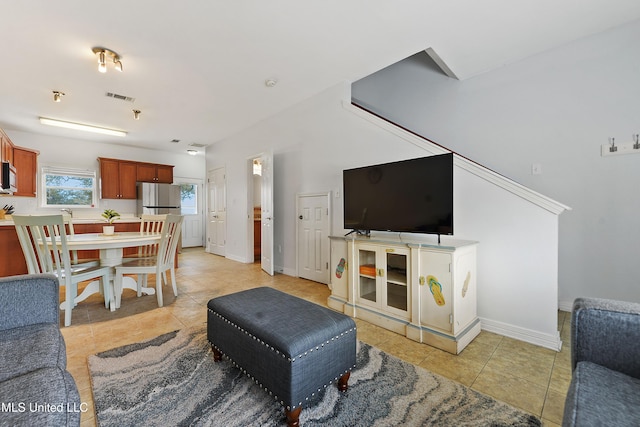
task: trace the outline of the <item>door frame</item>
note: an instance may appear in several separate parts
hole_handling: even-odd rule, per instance
[[[272,177],[271,182],[272,205],[271,208],[271,233],[274,234],[273,197],[275,183],[274,182],[274,156],[272,150],[268,150],[246,157],[246,178],[247,182],[246,205],[247,210],[246,217],[246,228],[247,232],[246,245],[245,262],[250,263],[254,262],[253,248],[255,236],[254,235],[253,222],[254,218],[253,211],[253,196],[254,192],[253,177],[253,160],[257,158],[263,160],[267,156],[269,157]],[[271,272],[264,269],[261,249],[261,263],[262,269],[269,274],[273,275],[275,272],[274,258],[275,254],[275,245],[274,238],[272,235],[271,244]],[[261,197],[261,209],[264,205],[264,192],[263,188],[265,184],[264,177],[261,181],[261,187],[260,191]],[[261,217],[261,224],[260,231],[264,233],[263,221],[266,219]],[[261,246],[264,244],[264,235],[261,233]]]
[[[332,191],[327,191],[325,192],[301,193],[296,193],[295,210],[295,214],[294,216],[296,225],[295,229],[296,261],[295,271],[296,273],[296,277],[299,277],[299,260],[300,256],[299,253],[300,248],[298,247],[299,235],[298,217],[300,210],[300,201],[301,197],[326,197],[327,201],[327,207],[328,211],[327,216],[327,234],[326,238],[328,239],[331,234],[333,222],[332,195]],[[331,256],[331,250],[329,242],[327,242],[327,262],[330,262]],[[327,285],[329,284],[330,274],[327,275]]]

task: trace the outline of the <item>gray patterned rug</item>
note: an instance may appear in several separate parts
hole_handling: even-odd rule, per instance
[[[226,360],[215,364],[206,336],[206,328],[200,327],[168,333],[151,340],[114,349],[88,357],[97,419],[100,426],[276,426],[287,425],[282,406]],[[539,419],[457,383],[400,360],[364,343],[358,342],[357,365],[350,377],[348,391],[342,394],[334,387],[329,387],[301,412],[300,423],[304,426],[535,426],[542,425]]]

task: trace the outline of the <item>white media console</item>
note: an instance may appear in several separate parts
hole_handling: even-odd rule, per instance
[[[331,236],[331,294],[327,302],[329,307],[401,334],[413,340],[431,345],[457,355],[480,333],[481,327],[476,311],[476,252],[477,242],[453,240],[440,244],[411,239],[372,236],[368,237],[351,235],[346,236]]]

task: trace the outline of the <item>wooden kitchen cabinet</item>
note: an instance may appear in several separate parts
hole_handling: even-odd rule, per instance
[[[13,152],[14,146],[12,142],[2,129],[0,129],[0,161],[7,161],[12,164],[14,163]]]
[[[142,182],[166,183],[173,184],[173,166],[147,163],[137,163],[137,181]]]
[[[0,226],[0,255],[0,277],[4,277],[23,274],[28,272],[26,263],[14,225],[9,226]]]
[[[12,195],[15,196],[36,197],[37,185],[37,159],[39,151],[17,146],[13,148],[13,163],[16,169],[16,185],[17,191]]]
[[[115,159],[99,158],[100,168],[101,198],[106,199],[136,199],[136,190],[137,168],[136,162]]]

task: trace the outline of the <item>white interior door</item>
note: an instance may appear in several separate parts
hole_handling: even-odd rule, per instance
[[[320,194],[298,195],[297,202],[297,214],[298,218],[297,235],[297,246],[298,276],[307,279],[325,284],[329,284],[329,259],[330,255],[329,238],[330,223],[329,212],[329,193]]]
[[[274,252],[273,247],[274,246],[273,239],[274,230],[273,229],[273,157],[272,153],[268,153],[261,156],[262,168],[261,209],[261,268],[270,275],[274,275],[274,261],[273,256]]]
[[[206,247],[208,252],[218,255],[225,256],[226,230],[226,175],[225,168],[223,167],[208,172],[208,198],[207,243]]]

